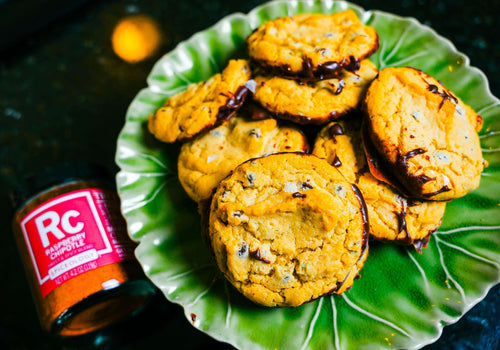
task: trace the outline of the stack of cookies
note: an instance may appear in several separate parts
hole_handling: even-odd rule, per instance
[[[378,49],[379,39],[374,29],[361,23],[353,10],[348,10],[330,15],[306,14],[280,18],[264,23],[247,38],[248,58],[231,60],[223,71],[204,82],[190,85],[186,90],[172,97],[148,120],[149,129],[161,142],[183,142],[178,159],[178,179],[188,195],[199,204],[207,242],[219,268],[232,285],[251,300],[265,306],[298,306],[329,293],[341,293],[350,288],[366,260],[369,238],[412,245],[419,251],[425,248],[431,234],[439,228],[447,201],[463,196],[478,187],[483,161],[477,133],[481,127],[482,118],[456,97],[438,81],[421,71],[409,67],[389,68],[380,71],[368,58]]]

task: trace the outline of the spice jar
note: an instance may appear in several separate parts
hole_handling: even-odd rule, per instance
[[[135,244],[128,237],[125,223],[120,211],[120,203],[112,178],[103,167],[93,163],[62,163],[49,168],[27,179],[25,183],[14,190],[11,197],[14,208],[13,229],[17,245],[26,271],[41,324],[46,331],[58,336],[77,336],[97,330],[138,312],[152,299],[157,290],[144,274],[134,255]]]

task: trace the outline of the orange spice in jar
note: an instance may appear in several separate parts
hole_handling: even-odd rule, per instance
[[[30,284],[42,328],[52,334],[65,337],[83,335],[103,328],[138,312],[152,299],[157,291],[145,275],[134,255],[135,243],[131,241],[127,234],[125,221],[121,215],[119,199],[112,180],[105,168],[93,163],[62,163],[47,169],[28,179],[26,183],[14,190],[11,197],[15,212],[13,222],[13,229],[16,241]]]

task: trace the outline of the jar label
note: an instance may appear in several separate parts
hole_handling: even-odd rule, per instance
[[[109,197],[110,193],[106,190],[94,188],[67,193],[54,198],[40,205],[27,214],[20,223],[21,228],[41,291],[43,297],[66,281],[96,268],[134,257],[131,247],[131,241],[123,242],[124,237],[116,237],[127,234],[112,224],[119,218],[113,217],[113,209],[120,211],[118,208],[112,208],[113,202]]]

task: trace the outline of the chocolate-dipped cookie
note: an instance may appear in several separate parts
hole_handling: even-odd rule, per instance
[[[226,68],[206,81],[189,85],[186,90],[169,98],[164,105],[148,118],[148,129],[157,139],[169,143],[188,140],[228,120],[243,103],[249,91],[245,84],[250,79],[251,73],[249,64],[246,60],[241,59],[237,60],[230,60]]]
[[[482,127],[482,119],[472,108],[464,103],[436,79],[417,69],[405,67],[383,69],[369,87],[366,95],[365,104],[366,116],[363,135],[369,162],[374,175],[392,184],[408,196],[428,200],[449,200],[463,196],[479,186],[480,176],[483,169],[483,159],[477,131]]]
[[[347,180],[357,185],[363,195],[368,209],[371,237],[383,241],[396,241],[403,244],[413,244],[420,251],[427,244],[430,234],[439,229],[446,206],[446,202],[431,201],[409,200],[390,185],[375,178],[370,172],[367,164],[361,137],[361,118],[354,116],[349,119],[330,123],[321,130],[316,139],[312,153],[317,156],[325,159],[334,166],[345,176]]]
[[[288,79],[277,76],[259,75],[255,77],[256,85],[254,99],[259,103],[278,117],[302,124],[323,124],[340,117],[355,109],[361,104],[368,86],[378,73],[376,66],[368,60],[363,60],[358,71],[352,72],[344,70],[334,78],[305,83],[300,80]]]
[[[282,17],[264,23],[247,38],[247,46],[251,60],[266,70],[274,72],[278,75],[300,77],[311,79],[323,79],[333,76],[343,69],[354,71],[358,69],[360,62],[375,52],[378,48],[379,44],[377,32],[372,27],[362,24],[353,10],[347,10],[329,15],[321,14],[301,14],[288,17]]]

